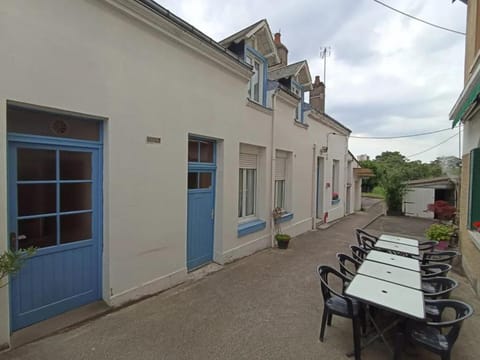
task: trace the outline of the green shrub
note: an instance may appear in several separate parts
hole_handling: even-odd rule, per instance
[[[17,272],[21,267],[26,259],[35,253],[35,248],[29,248],[25,250],[11,251],[7,251],[0,255],[0,288],[6,285],[6,283],[2,283],[3,279],[9,275],[9,274],[13,274]]]
[[[425,234],[427,238],[431,240],[442,241],[450,241],[451,238],[455,231],[455,227],[453,225],[437,224],[433,224],[426,230]]]
[[[379,186],[375,186],[372,191],[373,194],[380,196],[385,197],[385,189],[383,187]]]

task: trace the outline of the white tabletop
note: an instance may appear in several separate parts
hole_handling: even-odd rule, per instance
[[[359,300],[412,318],[421,319],[425,319],[424,301],[423,292],[421,291],[363,275],[357,274],[346,289],[345,294]]]
[[[421,275],[419,272],[408,270],[401,268],[377,262],[365,260],[362,264],[358,270],[357,269],[357,273],[394,283],[416,289],[421,290]]]
[[[381,234],[383,235],[380,235],[379,240],[383,240],[385,241],[397,243],[412,246],[414,246],[418,247],[419,245],[419,241],[414,239],[407,238],[396,236],[389,235],[385,234]]]
[[[381,251],[371,250],[366,257],[367,260],[373,261],[394,266],[414,271],[420,272],[420,268],[419,261],[415,259],[405,257],[387,253]]]
[[[406,245],[390,242],[382,240],[378,240],[375,244],[374,247],[382,249],[390,250],[413,255],[419,255],[419,248],[417,247]]]

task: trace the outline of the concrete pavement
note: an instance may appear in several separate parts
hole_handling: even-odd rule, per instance
[[[269,359],[347,359],[345,353],[352,349],[351,321],[334,316],[332,327],[328,328],[324,344],[317,341],[323,304],[315,269],[319,263],[337,266],[335,255],[338,251],[349,252],[348,244],[354,243],[353,228],[366,226],[378,214],[384,212],[382,203],[369,207],[368,212],[362,212],[348,217],[326,230],[307,233],[293,240],[288,250],[269,249],[228,265],[221,270],[193,283],[186,284],[112,313],[74,329],[1,354],[0,359],[69,359]],[[476,317],[465,324],[452,358],[477,359],[480,348],[477,339],[480,321]],[[381,343],[376,343],[362,352],[362,359],[389,359],[389,353]],[[463,283],[458,292],[474,306],[479,305],[467,283]],[[437,359],[426,352],[414,358]]]

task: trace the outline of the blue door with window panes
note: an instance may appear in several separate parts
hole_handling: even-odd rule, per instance
[[[188,177],[187,182],[188,186],[187,221],[187,269],[192,270],[213,261],[213,247],[215,210],[214,206],[215,198],[215,176],[216,172],[215,155],[215,143],[211,141],[199,139],[190,139],[188,146]]]
[[[96,300],[100,298],[100,239],[99,235],[100,207],[100,149],[96,147],[85,147],[73,142],[71,146],[57,145],[53,139],[49,144],[10,141],[8,150],[9,200],[9,221],[10,247],[14,250],[35,247],[36,251],[32,258],[28,258],[19,272],[11,277],[11,310],[12,330],[16,330]]]

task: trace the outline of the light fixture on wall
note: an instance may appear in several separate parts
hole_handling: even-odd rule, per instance
[[[328,147],[326,146],[322,146],[319,151],[321,153],[319,154],[324,154],[328,152]]]

